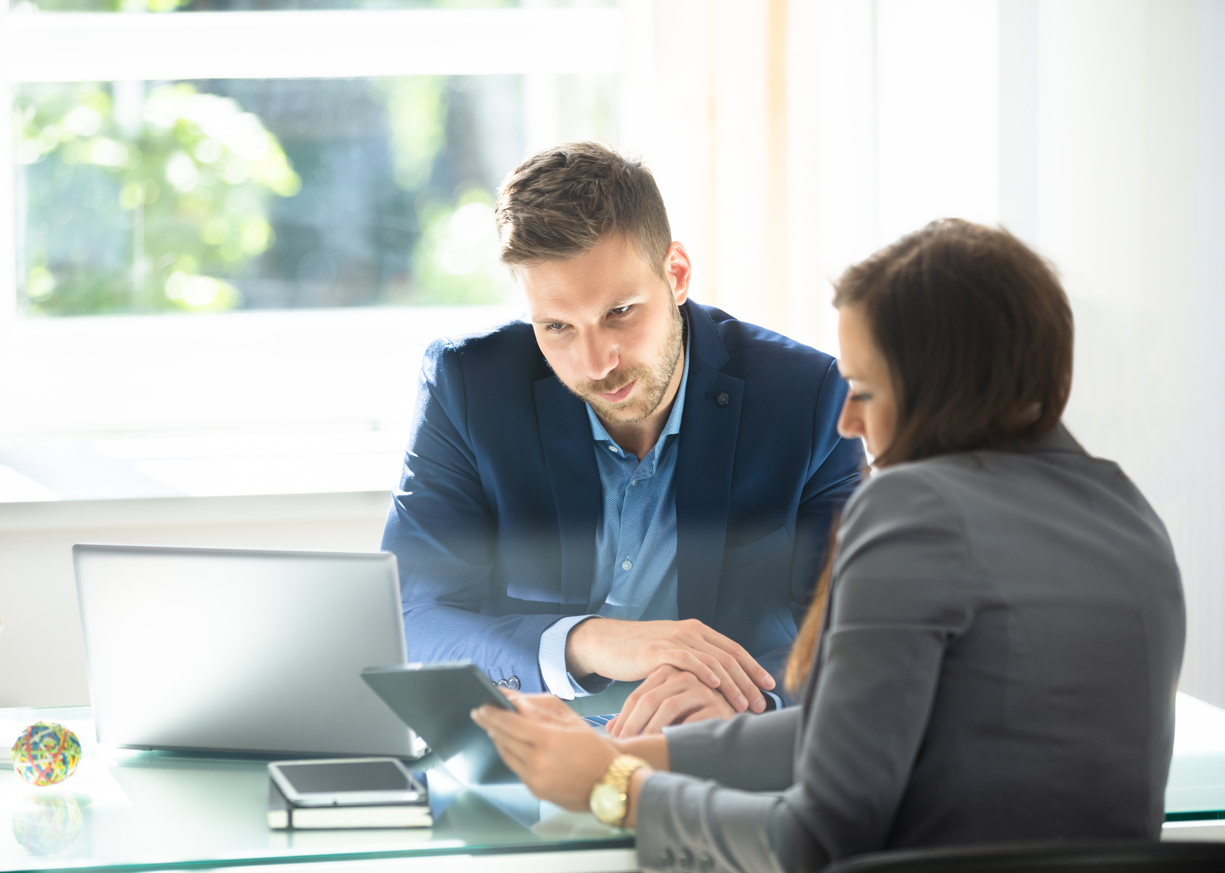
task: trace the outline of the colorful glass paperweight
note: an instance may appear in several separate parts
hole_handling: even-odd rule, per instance
[[[12,749],[12,760],[15,770],[26,782],[38,786],[45,786],[58,783],[71,776],[78,766],[82,752],[81,745],[75,733],[59,724],[40,722],[31,726],[18,737]]]

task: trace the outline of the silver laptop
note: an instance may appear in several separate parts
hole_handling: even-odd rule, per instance
[[[385,755],[409,758],[421,748],[414,735],[360,678],[363,668],[405,664],[405,645],[395,556],[388,553],[335,553],[92,545],[78,544],[73,552],[92,707],[99,742],[120,747],[306,755]]]

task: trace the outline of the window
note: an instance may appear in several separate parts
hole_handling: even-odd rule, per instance
[[[34,0],[0,8],[0,45],[11,103],[0,138],[0,161],[15,168],[0,184],[0,459],[10,496],[73,497],[381,489],[393,483],[408,425],[422,350],[435,336],[479,329],[520,314],[515,289],[498,263],[492,204],[498,181],[532,149],[571,137],[619,143],[624,12],[610,3],[380,2],[105,0]],[[269,456],[305,435],[306,456],[279,474]]]

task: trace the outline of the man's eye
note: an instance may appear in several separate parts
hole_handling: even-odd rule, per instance
[[[633,308],[632,304],[610,310],[610,314],[615,315],[623,315],[629,312]]]
[[[871,399],[873,395],[861,392],[859,393],[853,393],[850,395],[850,399],[855,402],[863,402]]]
[[[555,322],[553,323],[549,323],[546,327],[547,330],[551,332],[560,332],[567,326],[563,323],[559,323]]]

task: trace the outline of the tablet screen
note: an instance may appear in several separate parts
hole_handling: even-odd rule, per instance
[[[405,772],[393,762],[376,760],[348,762],[326,762],[277,765],[281,774],[299,794],[386,791],[413,791],[417,789]]]

